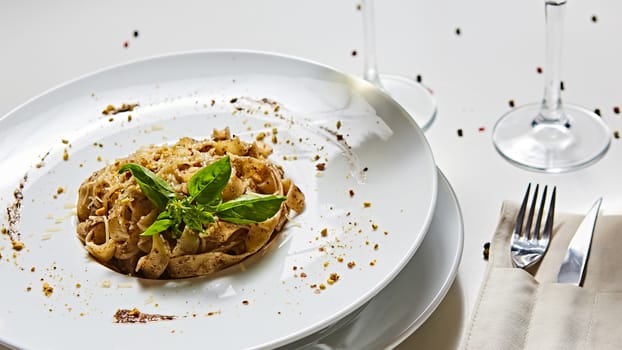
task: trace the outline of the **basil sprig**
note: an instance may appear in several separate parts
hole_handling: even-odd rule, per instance
[[[227,202],[222,202],[222,193],[230,178],[232,169],[229,156],[225,156],[217,161],[201,169],[191,177],[188,183],[188,189],[189,195],[178,195],[167,182],[148,169],[133,163],[126,164],[119,169],[119,173],[131,172],[144,195],[161,211],[155,220],[141,235],[148,236],[169,230],[174,238],[179,238],[183,230],[182,224],[187,227],[197,232],[205,232],[205,225],[213,222],[217,219],[238,224],[251,224],[265,221],[273,216],[279,211],[281,203],[287,198],[283,196],[248,193]]]

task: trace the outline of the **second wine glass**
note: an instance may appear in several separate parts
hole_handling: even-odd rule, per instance
[[[428,88],[414,80],[410,78],[398,75],[380,74],[377,69],[375,39],[373,0],[363,0],[361,6],[363,17],[364,41],[364,79],[372,83],[387,93],[403,107],[414,119],[421,129],[427,130],[436,116],[437,108],[436,100]]]
[[[610,132],[600,117],[587,109],[569,104],[562,104],[561,95],[561,51],[565,0],[545,0],[546,29],[546,48],[544,96],[541,103],[530,104],[513,109],[498,120],[493,130],[493,144],[501,155],[514,164],[528,169],[549,172],[559,172],[568,171],[584,167],[600,159],[608,150],[610,143]]]

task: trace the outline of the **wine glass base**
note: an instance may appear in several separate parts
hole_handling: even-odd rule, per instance
[[[428,88],[412,79],[406,77],[395,75],[380,74],[380,80],[384,91],[400,104],[412,117],[422,130],[427,130],[430,126],[435,118],[437,110],[436,100]]]
[[[594,113],[584,108],[572,105],[564,105],[562,109],[568,118],[568,125],[561,125],[557,123],[533,123],[541,108],[541,104],[531,104],[514,109],[507,113],[498,120],[493,130],[492,137],[494,146],[501,155],[514,164],[527,169],[548,172],[562,172],[578,169],[589,165],[597,161],[606,153],[609,148],[611,138],[609,130],[600,117]]]

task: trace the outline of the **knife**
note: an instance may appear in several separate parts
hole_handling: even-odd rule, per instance
[[[586,264],[588,257],[592,238],[602,198],[599,198],[594,204],[581,223],[570,242],[564,259],[561,265],[557,278],[557,283],[573,284],[579,287],[582,282]]]

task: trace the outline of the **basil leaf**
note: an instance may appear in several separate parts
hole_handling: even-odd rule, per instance
[[[163,210],[165,209],[169,199],[176,197],[175,192],[169,184],[154,173],[148,169],[133,163],[129,163],[122,166],[117,173],[123,173],[127,171],[131,172],[143,193],[158,209]]]
[[[233,200],[223,203],[218,206],[215,214],[219,219],[233,223],[240,224],[249,224],[263,222],[275,215],[280,209],[281,203],[287,198],[282,196],[251,194],[245,194]]]
[[[231,174],[231,168],[229,156],[225,156],[219,160],[203,168],[193,175],[188,184],[188,190],[191,197],[199,204],[212,204],[221,200],[223,191],[229,181]]]
[[[151,236],[158,233],[168,230],[174,224],[174,220],[173,220],[168,212],[165,211],[160,213],[156,219],[141,235],[146,236]]]

